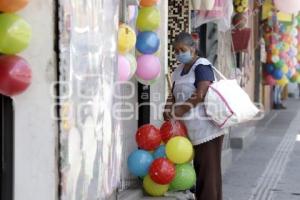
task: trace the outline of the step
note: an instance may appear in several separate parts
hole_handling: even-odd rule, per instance
[[[231,148],[236,149],[245,149],[250,145],[252,144],[256,137],[255,132],[255,127],[253,126],[238,126],[240,127],[235,127],[231,128],[230,139],[230,144]]]
[[[121,192],[117,195],[117,200],[139,200],[143,198],[143,191],[140,189],[128,189],[130,190],[126,190]]]

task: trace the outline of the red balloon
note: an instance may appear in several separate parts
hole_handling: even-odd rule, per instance
[[[175,177],[176,173],[176,169],[173,163],[168,160],[165,158],[160,158],[155,160],[154,160],[150,167],[149,172],[149,174],[151,178],[155,183],[163,185],[169,184]]]
[[[267,85],[271,85],[272,86],[276,84],[276,80],[274,79],[272,75],[269,74],[265,76],[265,81]]]
[[[146,125],[141,126],[138,130],[136,134],[136,141],[138,145],[138,147],[145,150],[152,151],[159,147],[161,143],[161,137],[159,129],[154,126],[150,124],[146,124]]]
[[[2,55],[4,56],[0,56],[0,93],[7,96],[12,96],[17,95],[25,91],[29,86],[31,82],[32,74],[31,70],[29,67],[28,63],[22,58],[18,56],[12,55]]]
[[[163,143],[167,143],[169,139],[170,139],[175,136],[182,136],[186,137],[187,135],[187,129],[184,123],[179,121],[172,121],[170,120],[163,123],[160,129],[160,133],[163,141],[165,142]]]

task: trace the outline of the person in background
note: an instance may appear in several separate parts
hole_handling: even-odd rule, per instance
[[[194,146],[195,155],[194,160],[194,166],[197,177],[195,195],[197,200],[222,200],[222,186],[221,163],[221,156],[224,133],[223,131],[213,124],[213,122],[206,117],[204,109],[203,102],[209,86],[215,79],[213,68],[211,63],[205,58],[198,56],[195,43],[191,35],[188,33],[183,32],[176,36],[175,41],[173,45],[175,50],[177,60],[181,63],[175,70],[172,75],[173,83],[172,92],[166,104],[164,114],[164,119],[169,120],[172,118],[183,120],[187,126],[189,139]]]
[[[279,85],[275,85],[274,87],[273,94],[273,101],[274,103],[273,108],[276,109],[285,109],[287,108],[283,105],[282,100],[282,90],[283,90],[282,86]]]

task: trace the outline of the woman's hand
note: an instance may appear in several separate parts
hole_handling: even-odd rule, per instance
[[[172,94],[170,94],[167,99],[167,101],[164,108],[163,117],[165,121],[167,121],[173,118],[172,115],[172,108],[175,101],[175,99]]]
[[[174,118],[182,118],[185,113],[187,112],[185,107],[182,105],[177,105],[173,107],[172,114]]]
[[[163,114],[164,121],[167,121],[172,119],[172,117],[171,110],[165,110]]]

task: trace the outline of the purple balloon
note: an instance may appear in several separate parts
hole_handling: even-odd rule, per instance
[[[147,81],[155,79],[158,75],[159,76],[161,70],[161,66],[159,58],[153,55],[143,55],[137,58],[137,67],[136,76],[140,79]]]

